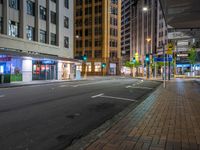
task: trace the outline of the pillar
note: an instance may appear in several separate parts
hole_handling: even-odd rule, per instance
[[[22,60],[22,81],[24,82],[28,82],[32,81],[32,60],[30,59],[26,59]]]

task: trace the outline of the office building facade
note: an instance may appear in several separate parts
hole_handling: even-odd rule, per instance
[[[0,0],[0,69],[0,73],[5,75],[4,78],[10,78],[11,81],[18,81],[47,80],[56,80],[67,79],[73,76],[74,65],[76,64],[76,60],[73,59],[73,11],[74,1],[68,0]]]
[[[74,33],[75,37],[75,46],[74,53],[75,57],[79,58],[82,56],[86,55],[87,59],[79,69],[82,71],[82,74],[95,75],[116,75],[120,74],[121,60],[121,0],[75,0],[75,29]]]

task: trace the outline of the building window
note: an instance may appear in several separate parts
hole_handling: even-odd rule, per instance
[[[0,0],[0,4],[3,4],[3,0]]]
[[[95,57],[96,58],[102,58],[102,50],[95,50],[95,55],[94,53]]]
[[[52,11],[51,12],[51,23],[56,24],[56,13]]]
[[[46,20],[46,8],[42,6],[40,6],[40,19],[45,20]]]
[[[65,16],[64,17],[64,26],[65,28],[69,28],[69,18]]]
[[[3,33],[3,19],[4,18],[0,17],[0,33]]]
[[[26,33],[28,41],[29,40],[34,41],[34,35],[35,31],[34,33],[34,28],[30,26],[27,26],[26,29]]]
[[[42,30],[40,30],[40,42],[42,43],[46,43],[46,31]]]
[[[96,72],[101,72],[101,62],[96,62],[94,63],[95,71]]]
[[[69,48],[69,37],[64,37],[64,46],[65,48]]]
[[[35,8],[34,10],[35,6],[35,3],[29,0],[27,0],[26,5],[27,10],[27,14],[34,16],[35,16]]]
[[[9,35],[15,37],[19,37],[19,23],[9,20]]]
[[[9,0],[9,4],[10,8],[13,8],[18,10],[19,8],[19,0]]]
[[[82,71],[82,65],[77,65],[76,68],[76,70]]]
[[[91,72],[92,71],[92,67],[91,62],[87,62],[86,64],[87,68],[86,67],[87,71],[87,72]]]
[[[69,8],[69,0],[64,0],[64,5],[68,10]]]
[[[56,3],[56,0],[50,0],[55,3]]]
[[[51,45],[56,45],[56,34],[52,33],[51,34]]]

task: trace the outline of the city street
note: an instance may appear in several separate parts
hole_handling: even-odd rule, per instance
[[[42,85],[22,86],[21,87],[5,88],[0,89],[0,150],[61,150],[71,145],[75,141],[85,136],[90,132],[98,127],[108,120],[113,118],[117,114],[126,108],[131,104],[135,103],[137,106],[149,94],[155,90],[161,83],[157,81],[147,81],[143,80],[118,77],[111,78],[104,78],[97,80],[91,80],[67,82],[55,83]]]

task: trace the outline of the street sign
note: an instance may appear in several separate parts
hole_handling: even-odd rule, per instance
[[[164,58],[159,58],[155,57],[154,60],[154,62],[164,62]],[[167,57],[165,57],[165,61],[167,62],[167,61],[171,62],[173,60],[172,57],[168,57],[168,60]]]

